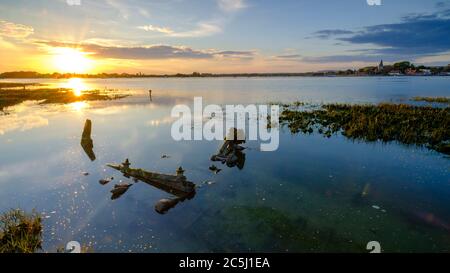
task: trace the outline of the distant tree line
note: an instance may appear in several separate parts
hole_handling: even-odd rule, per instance
[[[420,71],[426,70],[430,75],[450,75],[450,64],[446,66],[439,66],[427,67],[422,65],[416,66],[408,61],[396,62],[392,65],[385,65],[381,71],[378,66],[370,66],[361,68],[357,70],[346,70],[299,73],[238,73],[218,74],[194,72],[190,74],[176,73],[178,74],[166,74],[162,75],[158,74],[149,74],[137,73],[133,74],[127,73],[110,73],[88,74],[66,73],[40,73],[32,71],[25,71],[5,72],[0,74],[0,78],[7,79],[41,78],[63,79],[68,78],[153,78],[177,78],[192,77],[196,78],[205,77],[269,77],[324,76],[354,76],[377,75],[388,75],[393,72],[409,75],[418,75]]]

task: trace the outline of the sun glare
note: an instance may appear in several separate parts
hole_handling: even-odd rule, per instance
[[[72,89],[75,96],[81,96],[83,91],[87,90],[88,88],[87,86],[82,79],[78,78],[72,78],[68,80],[68,82],[63,86],[66,88]]]
[[[84,102],[76,102],[69,105],[71,106],[69,107],[73,108],[71,109],[77,112],[81,112],[81,111],[89,106],[88,103]]]
[[[54,48],[53,50],[54,54],[53,59],[53,64],[55,68],[56,68],[58,72],[67,73],[87,73],[92,66],[92,61],[87,57],[88,53],[83,52],[77,49],[71,48]]]

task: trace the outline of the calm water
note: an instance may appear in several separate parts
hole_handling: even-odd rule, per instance
[[[368,241],[379,241],[383,249],[390,252],[450,252],[450,159],[427,149],[396,144],[353,142],[339,135],[328,139],[318,135],[292,135],[286,130],[281,132],[279,149],[275,152],[260,152],[258,142],[246,142],[245,163],[243,170],[215,164],[224,170],[216,175],[209,170],[211,155],[215,154],[221,143],[204,141],[190,142],[174,142],[170,135],[171,122],[170,112],[175,103],[191,104],[194,96],[203,96],[205,103],[226,104],[300,100],[313,103],[334,102],[371,103],[388,101],[408,103],[413,96],[450,96],[450,78],[301,78],[141,79],[84,80],[78,88],[99,89],[116,89],[134,94],[124,100],[40,106],[28,101],[11,109],[10,114],[0,116],[0,212],[14,208],[44,212],[44,250],[51,252],[73,240],[89,246],[96,252],[267,252],[354,251],[365,252]],[[104,165],[113,162],[121,162],[128,157],[134,167],[172,174],[179,165],[183,167],[189,180],[199,184],[207,180],[192,200],[182,202],[163,216],[154,211],[156,201],[171,195],[143,183],[134,184],[120,199],[112,201],[110,191],[116,182],[132,182]],[[79,144],[85,119],[92,119],[95,161],[91,161]],[[67,86],[67,81],[32,80],[57,86]],[[98,180],[112,176],[116,179],[103,187]],[[151,102],[148,96],[147,89],[153,89]],[[171,157],[162,159],[163,153]]]

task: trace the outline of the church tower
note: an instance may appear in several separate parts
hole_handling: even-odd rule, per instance
[[[378,66],[378,72],[383,72],[384,68],[384,64],[382,59],[380,63]]]

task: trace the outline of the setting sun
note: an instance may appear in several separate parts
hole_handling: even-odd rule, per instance
[[[54,50],[53,63],[54,67],[60,72],[73,73],[87,73],[92,66],[92,61],[87,57],[88,53],[83,52],[77,49],[71,48],[55,48]]]

